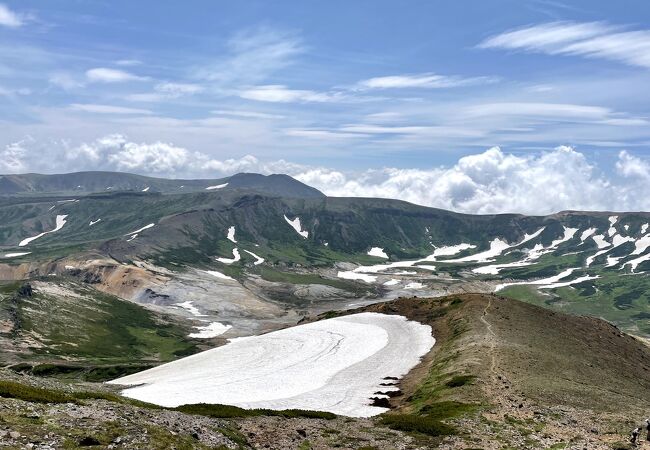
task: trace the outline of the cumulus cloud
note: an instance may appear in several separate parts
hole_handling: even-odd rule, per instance
[[[650,162],[633,155],[624,150],[619,153],[616,165],[617,172],[626,177],[636,177],[650,182]]]
[[[15,12],[11,10],[4,4],[0,2],[0,26],[3,26],[11,28],[16,28],[22,26],[24,23],[24,16]]]
[[[28,136],[23,140],[6,145],[4,149],[0,154],[0,170],[4,173],[21,173],[25,171],[27,166],[26,166],[25,161],[27,154],[27,150],[26,145],[32,141],[32,138]]]
[[[126,71],[108,68],[94,68],[86,71],[86,77],[90,82],[109,83],[116,83],[134,81],[141,81],[146,80],[149,78],[138,76]]]
[[[424,88],[435,89],[493,83],[499,80],[494,77],[473,77],[469,78],[453,76],[447,76],[430,73],[425,73],[421,74],[410,74],[376,77],[360,81],[358,84],[358,89],[388,89],[411,88]]]
[[[616,27],[599,22],[582,23],[566,22],[552,22],[522,28],[510,31],[488,38],[479,44],[479,48],[504,49],[543,53],[553,55],[572,55],[610,60],[624,63],[630,65],[650,68],[650,30],[623,31],[620,27]]]
[[[239,158],[219,159],[167,142],[133,142],[123,135],[113,134],[77,146],[66,143],[39,143],[30,138],[6,146],[1,155],[0,169],[4,172],[41,171],[52,172],[62,160],[66,170],[119,170],[160,176],[216,178],[240,172],[285,173],[332,196],[378,197],[399,199],[418,204],[467,213],[482,214],[507,213],[548,214],[564,210],[650,210],[650,199],[645,194],[650,176],[650,160],[623,150],[619,153],[614,173],[607,175],[581,152],[565,145],[552,150],[521,155],[505,152],[497,146],[476,154],[464,156],[451,166],[428,168],[384,168],[356,171],[305,165],[283,160],[265,161],[251,155]],[[51,155],[52,160],[43,159],[44,154]]]

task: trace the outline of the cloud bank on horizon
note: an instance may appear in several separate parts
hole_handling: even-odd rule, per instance
[[[75,147],[49,142],[38,151],[40,143],[30,139],[8,145],[0,155],[0,173],[23,173],[29,168],[45,172],[69,170],[112,170],[171,177],[221,177],[240,172],[255,172],[264,174],[285,173],[332,196],[377,197],[399,199],[422,205],[467,213],[483,214],[504,213],[546,214],[567,210],[604,210],[617,211],[650,210],[650,196],[646,195],[650,179],[650,159],[637,157],[624,150],[618,153],[612,176],[608,175],[584,154],[565,145],[551,150],[522,155],[508,153],[497,147],[462,157],[452,165],[429,168],[385,168],[356,171],[294,163],[283,160],[262,160],[252,155],[221,160],[215,159],[206,154],[163,142],[135,143],[121,135],[110,135]]]
[[[387,0],[346,2],[344,15],[336,2],[272,4],[259,0],[189,7],[179,2],[156,6],[158,14],[147,14],[153,2],[73,3],[0,0],[0,172],[66,172],[85,169],[119,170],[172,177],[225,175],[239,171],[286,172],[332,195],[383,196],[465,212],[509,212],[546,213],[566,209],[649,209],[647,190],[650,135],[650,20],[650,2],[631,0],[624,9],[603,0],[577,0],[567,3],[544,0],[500,0],[499,4],[422,2],[405,9]]]

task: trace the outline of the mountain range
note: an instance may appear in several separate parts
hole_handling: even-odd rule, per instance
[[[390,311],[396,298],[462,298],[475,330],[483,323],[477,306],[499,303],[499,323],[508,324],[508,310],[519,311],[511,317],[538,317],[549,330],[557,326],[564,339],[578,339],[623,331],[636,337],[618,364],[629,365],[636,345],[650,336],[650,212],[566,211],[546,216],[462,214],[390,199],[330,197],[286,175],[239,174],[220,179],[174,180],[111,172],[84,172],[60,175],[0,175],[0,353],[14,372],[90,381],[109,380],[220,345],[233,338],[265,333],[358,309]],[[455,376],[479,377],[491,387],[490,402],[501,380],[485,373],[487,363],[476,369],[436,360],[428,375],[406,377],[405,383],[449,382]],[[569,389],[567,384],[550,385],[550,372],[539,385],[530,384],[516,396],[549,405]],[[614,343],[596,342],[578,363],[556,346],[569,370],[582,372],[576,364],[595,364],[604,370],[604,355],[616,350]],[[500,359],[513,361],[514,349],[505,342],[522,342],[528,324],[514,332],[504,325],[498,346]],[[439,311],[424,319],[398,300],[400,311],[413,320],[429,323]],[[396,402],[410,414],[429,403]],[[436,343],[427,362],[439,353],[451,356]],[[589,375],[580,381],[604,389]],[[437,380],[435,370],[457,374]],[[587,316],[594,319],[575,322],[571,315]],[[498,394],[498,402],[511,401],[507,395]],[[512,369],[508,379],[525,373]],[[526,341],[526,345],[543,346],[543,342]],[[467,293],[478,293],[480,297],[462,297]],[[444,401],[459,400],[445,394]]]

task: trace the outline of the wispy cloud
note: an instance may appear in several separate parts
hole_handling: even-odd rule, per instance
[[[389,89],[412,88],[423,88],[432,89],[449,88],[463,86],[495,83],[499,79],[495,77],[472,77],[468,78],[455,76],[448,76],[431,73],[425,73],[421,74],[410,74],[376,77],[360,81],[356,86],[360,89]]]
[[[115,64],[119,66],[134,66],[141,65],[142,61],[135,59],[123,59],[115,61]]]
[[[146,77],[138,76],[126,71],[108,68],[94,68],[86,71],[86,77],[90,82],[111,83],[116,83],[134,81],[143,81],[149,79]]]
[[[302,90],[290,89],[283,85],[264,85],[262,86],[257,86],[246,89],[240,92],[239,96],[246,99],[267,102],[287,103],[298,102],[330,102],[339,101],[345,98],[345,95],[339,92],[319,92],[311,90]]]
[[[133,108],[98,104],[71,104],[70,107],[71,110],[91,113],[100,114],[132,115],[148,115],[153,113],[150,110]]]
[[[166,100],[173,99],[189,95],[193,95],[204,91],[204,87],[202,85],[191,83],[164,82],[154,85],[154,92],[127,95],[127,100],[139,102],[158,102]]]
[[[238,110],[214,110],[210,112],[215,115],[224,116],[238,117],[242,118],[261,119],[282,119],[286,117],[282,115],[266,113],[254,111]]]
[[[238,84],[255,84],[265,79],[271,74],[292,64],[297,56],[303,53],[304,49],[300,37],[295,33],[268,27],[258,27],[247,29],[235,34],[226,44],[226,54],[214,63],[196,69],[199,78],[213,82],[222,88]]]
[[[629,65],[650,68],[650,30],[623,31],[621,27],[616,27],[600,22],[577,23],[571,22],[552,22],[522,28],[506,32],[490,37],[479,44],[479,48],[483,48],[517,50],[555,55],[572,55],[610,60],[624,63]]]
[[[22,26],[24,23],[24,16],[11,10],[4,4],[0,3],[0,26],[3,26],[11,28],[16,28]]]

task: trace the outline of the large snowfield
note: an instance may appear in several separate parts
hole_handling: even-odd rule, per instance
[[[386,408],[372,406],[370,398],[380,396],[374,392],[395,390],[395,387],[381,386],[386,377],[402,377],[419,362],[435,343],[430,326],[411,321],[401,316],[372,313],[361,313],[302,325],[262,335],[235,339],[226,345],[112,381],[109,383],[136,386],[123,391],[124,396],[169,407],[197,403],[213,403],[234,405],[245,408],[298,409],[329,411],[337,414],[356,417],[368,417],[384,412]]]

